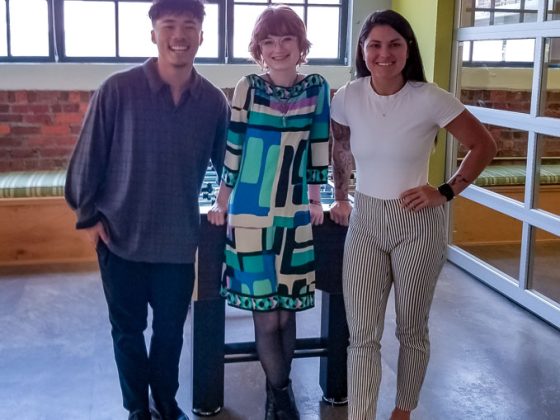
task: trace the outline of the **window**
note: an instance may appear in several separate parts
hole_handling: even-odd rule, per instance
[[[461,25],[462,27],[475,26],[489,26],[505,24],[533,22],[537,20],[537,12],[538,0],[468,0],[462,2],[463,6]]]
[[[0,57],[12,57],[17,61],[26,61],[26,58],[33,57],[48,57],[52,54],[50,53],[49,20],[49,4],[44,0],[0,0],[0,12],[4,18],[0,23]],[[33,13],[28,12],[33,9]]]
[[[151,41],[150,34],[151,24],[147,15],[151,0],[0,0],[0,61],[17,62],[27,61],[82,62],[130,62],[141,61],[158,53]],[[203,26],[204,40],[197,56],[197,62],[230,63],[245,63],[249,59],[248,46],[250,35],[256,18],[264,8],[271,4],[287,4],[295,10],[306,23],[312,48],[308,58],[312,64],[345,64],[346,50],[346,33],[348,14],[348,0],[250,0],[207,0],[205,5],[206,15]]]
[[[498,154],[476,180],[451,203],[450,248],[448,255],[450,260],[554,325],[560,328],[560,277],[554,269],[560,253],[560,23],[560,0],[458,0],[455,38],[457,55],[455,59],[455,91],[470,111],[487,127],[497,143]],[[467,149],[450,142],[446,174],[450,176],[462,162]]]
[[[508,40],[498,40],[468,41],[463,43],[463,63],[466,65],[476,65],[472,63],[492,63],[492,65],[509,65],[507,66],[518,65],[524,67],[532,66],[534,58],[534,40],[530,39],[512,39]]]
[[[462,2],[461,21],[461,27],[484,27],[511,24],[533,22],[537,20],[537,12],[538,0],[467,0]],[[534,40],[490,40],[488,41],[469,41],[463,43],[463,65],[470,65],[474,63],[490,63],[494,66],[504,65],[526,67],[534,61]]]

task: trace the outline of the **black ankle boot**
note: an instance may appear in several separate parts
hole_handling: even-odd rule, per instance
[[[291,380],[286,387],[278,389],[276,388],[272,388],[272,394],[274,398],[274,403],[276,411],[276,420],[299,420],[300,418],[298,410],[296,404],[291,384]]]
[[[266,384],[266,397],[265,416],[265,420],[276,420],[276,411],[275,413],[276,408],[274,402],[274,398],[271,385],[270,384],[267,379]]]

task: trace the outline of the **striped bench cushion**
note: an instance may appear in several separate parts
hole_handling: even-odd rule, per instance
[[[56,171],[42,171],[14,172],[0,173],[0,198],[22,198],[45,197],[62,197],[64,194],[64,188],[66,176],[66,170],[60,170]],[[216,192],[218,185],[217,175],[214,171],[209,169],[205,176],[202,190],[200,194],[199,201],[199,205],[212,205],[215,199]]]
[[[0,198],[20,198],[43,197],[58,197],[64,195],[64,187],[66,175],[66,170],[60,170],[58,171],[44,171],[22,172],[14,172],[0,173]]]
[[[66,170],[51,171],[13,172],[0,173],[0,198],[60,197],[64,195],[64,187],[66,175]],[[475,182],[477,186],[485,187],[515,185],[525,185],[525,165],[493,165],[486,168]],[[541,174],[540,181],[541,185],[560,185],[560,165],[547,164],[541,166]],[[218,183],[214,171],[208,170],[204,182],[204,187],[200,197],[200,204],[211,204],[214,193],[210,191],[216,188]]]
[[[474,184],[483,187],[518,185],[525,185],[526,171],[526,165],[492,165],[487,167],[477,179]],[[546,165],[541,165],[540,182],[541,185],[547,185],[560,184],[560,165],[548,164]]]

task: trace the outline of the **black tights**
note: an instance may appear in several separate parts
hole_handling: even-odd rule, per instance
[[[255,329],[255,335],[256,347],[259,358],[264,370],[268,381],[275,388],[282,388],[288,385],[292,360],[295,347],[296,335],[296,325],[295,312],[280,310],[270,312],[253,312],[253,317]]]

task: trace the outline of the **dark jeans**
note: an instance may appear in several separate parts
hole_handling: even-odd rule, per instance
[[[97,248],[99,264],[112,327],[112,334],[115,357],[123,398],[123,405],[128,411],[148,410],[149,387],[158,406],[176,407],[175,395],[178,389],[178,369],[183,340],[183,329],[192,294],[194,281],[194,264],[186,264],[144,263],[125,260],[110,252],[106,245],[100,241]],[[152,308],[153,315],[151,343],[147,352],[143,331],[147,328],[148,303]]]

